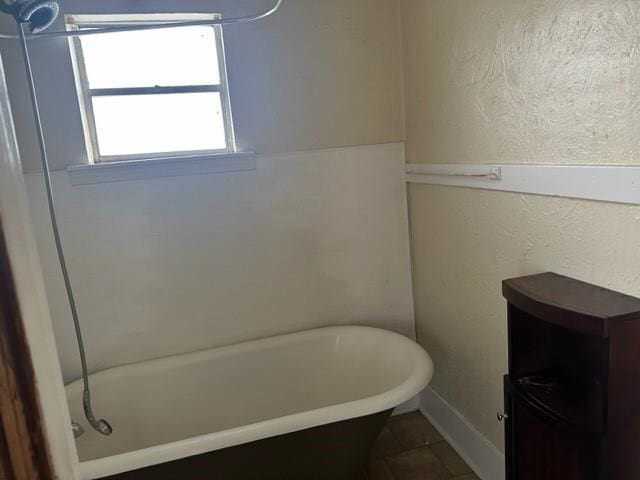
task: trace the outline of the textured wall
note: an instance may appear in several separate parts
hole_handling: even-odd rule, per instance
[[[637,79],[640,68],[639,46],[640,2],[624,0],[402,0],[404,12],[408,147],[408,157],[411,162],[470,163],[478,162],[577,163],[631,163],[640,160],[640,83]]]
[[[273,156],[259,156],[255,172],[177,177],[71,187],[66,172],[55,172],[54,185],[62,234],[85,336],[91,371],[123,364],[288,332],[339,324],[363,324],[390,329],[411,337],[414,333],[403,145],[391,144]],[[47,215],[42,174],[28,174],[26,179],[63,372],[68,381],[79,377],[77,347]]]
[[[404,140],[402,89],[402,76],[398,6],[396,0],[287,0],[278,15],[254,24],[224,27],[233,110],[238,144],[243,149],[264,153],[277,153],[355,145],[379,144]],[[68,46],[64,39],[51,42],[33,42],[31,46],[51,162],[57,168],[85,161],[86,156]],[[274,4],[274,0],[109,0],[61,0],[63,13],[218,11],[229,17],[262,10]],[[38,159],[21,58],[15,42],[0,40],[0,47],[5,63],[23,161],[28,172],[38,169]],[[1,31],[13,31],[15,27],[10,18],[2,16],[0,26]]]
[[[636,52],[639,45],[640,2],[606,0],[401,0],[405,56],[408,161],[418,163],[636,163],[640,156],[640,62]],[[415,299],[418,335],[436,362],[435,389],[497,445],[502,445],[501,426],[495,421],[495,412],[502,408],[501,376],[506,372],[505,304],[501,297],[500,283],[503,278],[552,270],[640,296],[640,211],[638,207],[445,187],[414,185],[410,189],[410,201]]]

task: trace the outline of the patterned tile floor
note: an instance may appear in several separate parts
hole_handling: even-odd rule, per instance
[[[422,414],[418,412],[392,417],[375,444],[367,471],[363,478],[367,480],[479,480],[478,478],[453,449],[440,435]]]

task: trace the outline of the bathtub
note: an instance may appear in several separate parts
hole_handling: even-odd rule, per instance
[[[86,430],[77,440],[82,479],[108,478],[115,480],[161,479],[200,480],[301,479],[353,480],[364,466],[370,447],[394,408],[413,397],[426,387],[432,376],[433,364],[427,353],[413,341],[392,332],[366,327],[330,327],[254,341],[105,370],[90,376],[95,413],[108,420],[114,428],[113,436],[103,437],[90,429],[82,412],[82,384],[76,381],[66,387],[72,419]]]

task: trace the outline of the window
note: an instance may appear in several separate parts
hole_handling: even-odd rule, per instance
[[[111,33],[78,37],[71,41],[73,60],[89,159],[89,163],[151,158],[160,158],[236,151],[229,98],[221,26],[198,26],[191,27]],[[153,14],[149,15],[89,15],[67,16],[67,29],[85,29],[116,25],[139,24],[153,22],[212,19],[214,15]]]

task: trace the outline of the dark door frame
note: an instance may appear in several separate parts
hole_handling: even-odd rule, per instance
[[[17,295],[17,291],[8,255],[4,231],[0,223],[0,480],[52,480],[56,478],[45,436],[43,419],[37,392],[35,375]]]

